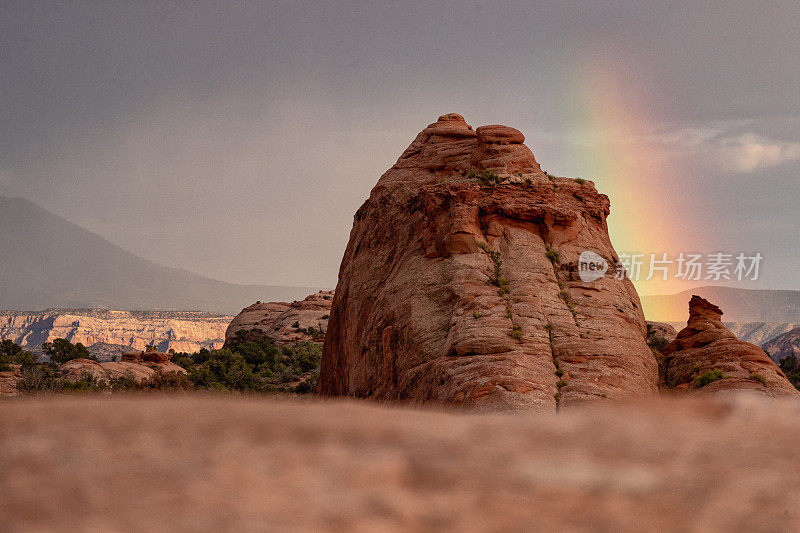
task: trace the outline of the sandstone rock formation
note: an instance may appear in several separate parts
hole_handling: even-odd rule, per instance
[[[673,326],[667,323],[648,321],[647,324],[648,336],[658,339],[662,339],[668,343],[673,341],[676,337],[678,332]]]
[[[292,303],[282,302],[258,302],[245,308],[232,320],[227,329],[225,335],[226,342],[233,340],[239,331],[251,332],[255,331],[262,335],[267,336],[277,345],[306,340],[321,342],[327,329],[328,322],[334,291],[321,291],[305,298],[304,300]]]
[[[657,395],[657,361],[645,341],[645,322],[637,293],[628,279],[615,279],[617,257],[607,233],[608,198],[587,181],[552,177],[542,171],[518,130],[504,126],[486,126],[473,130],[460,115],[450,113],[424,129],[379,181],[357,213],[341,266],[325,343],[318,392],[323,395],[440,402],[489,409],[530,408],[548,411],[572,402]],[[578,274],[577,258],[584,251],[593,251],[610,264],[608,274],[595,281],[583,282]]]
[[[154,311],[73,310],[51,310],[35,313],[7,311],[0,312],[0,340],[10,339],[26,349],[39,351],[43,342],[51,342],[57,338],[64,338],[73,343],[81,343],[90,348],[91,352],[99,358],[105,354],[114,354],[106,348],[110,344],[122,347],[119,352],[132,349],[141,351],[150,344],[165,352],[171,349],[181,352],[195,352],[203,348],[220,348],[224,342],[224,332],[232,317],[198,312]],[[91,347],[98,346],[97,354]]]
[[[725,326],[721,320],[723,313],[717,306],[694,294],[689,303],[689,319],[685,328],[679,332],[675,340],[661,350],[664,357],[662,364],[663,380],[668,387],[678,391],[686,391],[692,393],[710,393],[745,390],[761,393],[770,396],[797,395],[798,393],[778,367],[762,349],[752,344],[739,340]]]
[[[60,365],[59,370],[66,379],[79,380],[88,374],[101,381],[107,381],[125,376],[141,381],[151,377],[158,371],[165,372],[174,372],[186,374],[186,370],[170,361],[170,354],[158,352],[150,347],[142,352],[127,353],[120,362],[100,362],[82,358],[70,360]]]

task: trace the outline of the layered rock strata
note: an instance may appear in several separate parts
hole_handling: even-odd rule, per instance
[[[604,400],[657,395],[657,362],[645,339],[645,321],[635,289],[627,278],[615,275],[617,256],[608,237],[606,219],[610,211],[609,200],[588,181],[554,177],[542,171],[519,131],[505,126],[485,126],[473,130],[460,115],[449,114],[424,129],[375,186],[368,200],[358,209],[340,271],[325,342],[318,394],[441,403],[489,409],[549,409],[584,400]],[[577,258],[586,250],[605,260],[609,272],[592,282],[580,279]]]

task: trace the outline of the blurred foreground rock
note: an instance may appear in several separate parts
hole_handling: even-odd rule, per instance
[[[800,463],[796,448],[800,433],[800,408],[797,403],[737,396],[728,400],[649,400],[646,404],[588,405],[557,414],[478,415],[398,408],[348,401],[290,401],[204,396],[64,397],[4,401],[0,421],[0,455],[4,463],[0,481],[0,506],[5,530],[70,531],[228,531],[233,530],[316,531],[404,531],[659,530],[776,531],[800,529],[800,486],[796,478]]]

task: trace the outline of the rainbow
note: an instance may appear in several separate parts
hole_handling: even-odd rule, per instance
[[[611,198],[611,214],[608,220],[610,237],[618,253],[641,253],[646,255],[668,253],[670,258],[675,258],[679,252],[692,252],[693,239],[689,213],[683,212],[682,192],[679,187],[673,187],[675,172],[686,170],[674,168],[672,158],[656,134],[659,121],[654,107],[643,93],[634,87],[630,75],[620,68],[621,61],[610,62],[589,55],[590,62],[580,67],[573,75],[574,96],[570,108],[575,129],[568,134],[578,141],[579,167],[587,172],[585,178],[595,181],[597,188]],[[638,291],[644,294],[674,294],[698,283],[669,278],[666,282],[659,278],[647,281],[643,278],[634,282]]]

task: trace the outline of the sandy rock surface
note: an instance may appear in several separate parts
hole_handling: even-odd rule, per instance
[[[742,397],[731,401],[674,400],[615,406],[595,404],[556,414],[475,415],[388,407],[365,403],[154,395],[110,398],[88,397],[3,401],[0,405],[0,455],[3,459],[0,493],[3,529],[11,531],[530,531],[790,531],[800,529],[800,456],[795,452],[800,433],[799,404]]]

